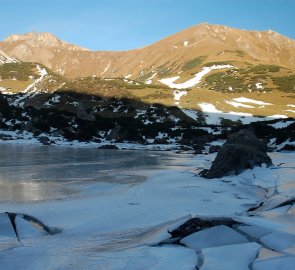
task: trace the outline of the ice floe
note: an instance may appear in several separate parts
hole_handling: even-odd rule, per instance
[[[246,238],[234,230],[228,227],[223,225],[212,227],[195,233],[188,236],[180,240],[180,244],[181,243],[188,247],[193,249],[197,252],[205,248],[210,248],[220,246],[238,244],[247,243],[248,241]]]
[[[294,269],[295,261],[295,257],[293,256],[279,256],[281,257],[277,257],[263,260],[255,261],[253,265],[253,270],[276,270],[280,269],[281,270],[292,270]]]
[[[291,247],[295,247],[295,236],[286,233],[278,232],[273,232],[269,234],[260,238],[260,242],[264,244],[264,246],[265,246],[270,249],[279,252],[285,252],[286,254],[286,250]],[[294,254],[291,255],[295,255],[295,252]]]
[[[202,251],[202,255],[204,259],[204,262],[200,270],[217,270],[215,269],[222,270],[249,270],[249,266],[255,258],[261,247],[258,243],[246,243],[244,244],[240,244],[224,246],[217,247],[204,249]]]

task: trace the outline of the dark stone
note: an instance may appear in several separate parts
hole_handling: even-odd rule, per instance
[[[181,153],[185,151],[189,151],[193,150],[192,147],[182,145],[179,147],[179,151],[176,153]]]
[[[0,134],[0,140],[5,140],[3,141],[7,140],[11,140],[14,138],[10,135],[4,134]]]
[[[154,144],[168,144],[168,141],[165,139],[160,139],[158,138],[154,140]]]
[[[279,151],[295,151],[295,145],[287,144]]]
[[[257,138],[252,131],[243,129],[236,133],[230,135],[227,141],[220,149],[210,169],[205,177],[209,179],[215,178],[219,178],[233,173],[237,175],[246,169],[251,169],[256,166],[261,166],[264,162],[267,166],[272,165],[272,161],[266,152],[267,146],[264,142]]]
[[[180,144],[188,146],[192,145],[194,143],[190,140],[186,139],[182,139],[180,142]]]
[[[99,143],[101,142],[101,139],[96,137],[93,137],[92,142]]]
[[[215,218],[210,219],[192,218],[182,225],[173,231],[168,233],[172,234],[172,238],[182,238],[187,236],[193,233],[212,227],[220,225],[225,225],[229,227],[233,227],[232,226],[239,223],[231,219],[227,219],[225,218],[221,219]]]
[[[210,145],[209,152],[210,153],[214,153],[219,151],[221,147],[222,146],[216,145],[212,145],[211,147]]]
[[[126,130],[122,129],[124,128],[119,125],[116,125],[111,131],[109,135],[105,138],[108,140],[111,140],[122,141],[127,139],[128,138],[128,134]]]
[[[205,149],[203,144],[195,144],[194,147],[194,153],[195,155],[199,154],[203,154],[203,150]]]
[[[44,145],[50,145],[51,144],[51,140],[47,137],[45,136],[42,136],[38,137],[39,142],[43,144]]]
[[[115,150],[120,149],[115,145],[101,145],[103,146],[99,146],[98,149],[117,149]]]

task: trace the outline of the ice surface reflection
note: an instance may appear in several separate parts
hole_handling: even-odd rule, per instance
[[[166,166],[182,166],[182,157],[172,153],[156,153],[144,151],[126,151],[106,150],[33,146],[10,145],[0,145],[1,156],[0,157],[0,201],[35,201],[66,198],[74,196],[81,195],[81,191],[88,187],[87,185],[92,186],[98,183],[123,184],[133,185],[144,181],[147,179],[145,175],[150,169],[160,169]]]

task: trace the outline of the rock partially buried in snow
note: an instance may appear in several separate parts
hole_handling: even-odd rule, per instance
[[[260,166],[265,163],[267,166],[272,165],[272,161],[266,152],[267,146],[259,139],[255,135],[252,131],[243,129],[236,133],[230,135],[226,143],[222,146],[217,155],[209,171],[207,172],[203,172],[201,175],[209,179],[215,178],[219,178],[233,173],[237,175],[238,174],[247,169],[251,169],[256,166]]]
[[[210,228],[215,227],[222,225],[229,227],[231,227],[238,224],[237,222],[230,218],[219,218],[221,217],[215,218],[214,217],[208,218],[203,218],[196,217],[192,218],[176,229],[170,232],[173,238],[182,238],[192,234],[196,232]]]
[[[248,240],[243,236],[234,230],[224,225],[219,225],[221,226],[217,226],[197,232],[186,237],[180,240],[180,244],[181,243],[188,247],[193,249],[197,252],[205,248],[210,248],[220,246],[237,244],[248,243]]]

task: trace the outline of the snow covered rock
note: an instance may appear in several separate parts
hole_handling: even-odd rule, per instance
[[[217,155],[210,169],[205,177],[209,179],[215,178],[219,178],[233,173],[238,174],[246,169],[251,169],[255,166],[259,166],[264,163],[271,166],[272,162],[266,151],[266,145],[262,141],[258,139],[252,131],[243,129],[238,132],[234,134],[230,135],[226,143],[222,146]]]

